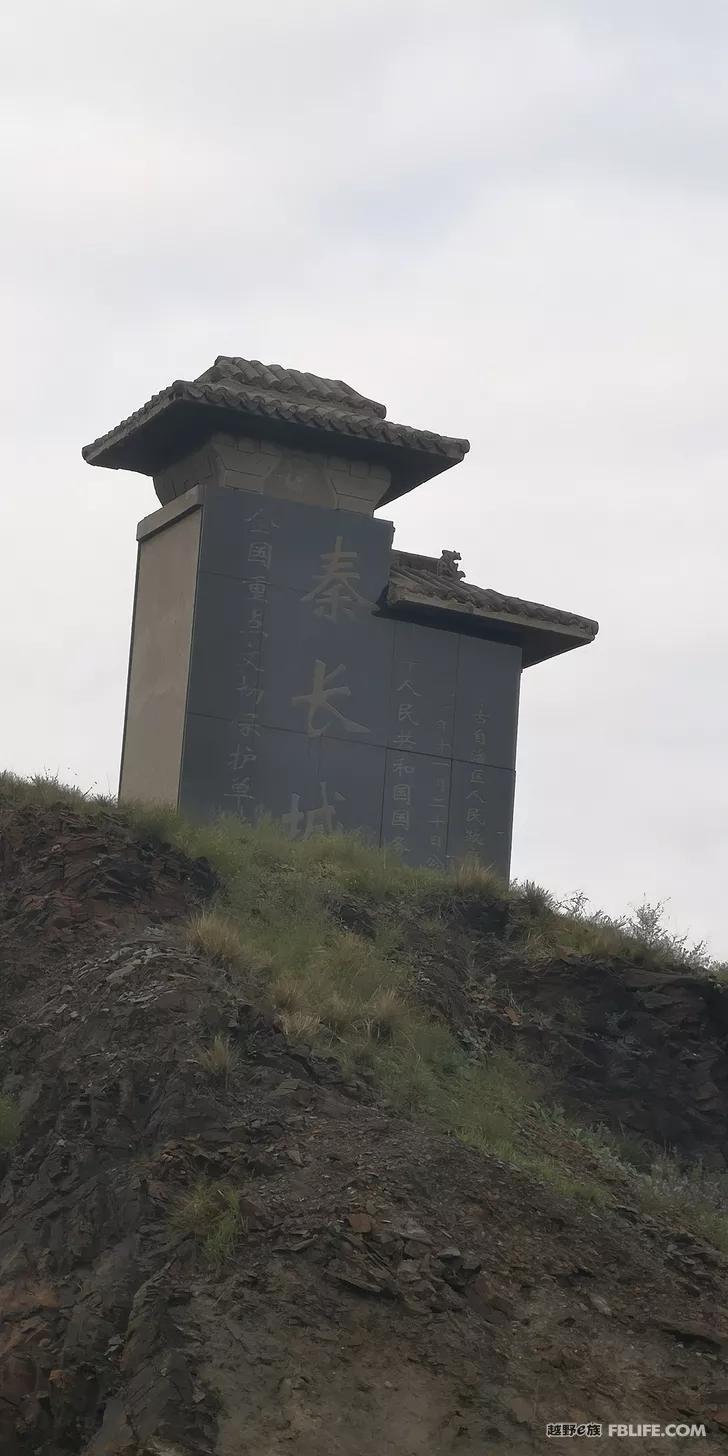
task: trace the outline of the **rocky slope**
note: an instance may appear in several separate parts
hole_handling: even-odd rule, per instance
[[[90,820],[71,808],[28,806],[4,813],[0,857],[0,1085],[21,1111],[20,1137],[0,1155],[0,1448],[5,1456],[249,1456],[477,1456],[545,1450],[547,1421],[706,1421],[705,1439],[670,1442],[670,1450],[728,1450],[728,1267],[724,1255],[673,1221],[644,1215],[627,1196],[605,1208],[584,1204],[393,1109],[366,1080],[346,1078],[336,1063],[291,1044],[245,980],[190,952],[181,931],[184,916],[216,888],[211,867],[136,835],[112,814]],[[726,1022],[721,993],[697,978],[637,969],[548,964],[535,975],[469,905],[452,903],[451,955],[434,959],[411,927],[419,990],[466,1037],[514,1042],[555,1070],[562,1097],[598,1117],[721,1163],[726,1154]],[[236,1192],[236,1222],[228,1260],[211,1263],[177,1214],[187,1194],[200,1188]],[[198,1054],[219,1033],[236,1053],[224,1075],[214,1076]],[[595,1450],[594,1441],[575,1437],[567,1450]],[[376,907],[359,907],[360,934]],[[640,1451],[662,1450],[665,1442],[646,1438]],[[582,1014],[572,1017],[576,986]]]

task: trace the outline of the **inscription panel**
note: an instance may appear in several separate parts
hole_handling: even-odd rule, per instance
[[[260,698],[263,651],[267,636],[265,621],[266,607],[266,585],[200,571],[198,579],[197,602],[191,659],[188,704],[189,712],[230,719],[252,714],[254,719]]]
[[[481,764],[453,761],[452,768],[447,853],[452,861],[471,855],[507,877],[509,869],[512,820],[515,780],[515,772]]]
[[[244,764],[240,753],[239,730],[237,722],[190,713],[187,717],[181,776],[179,808],[193,818],[205,819],[232,813],[253,823],[262,797],[257,752],[251,763]]]
[[[270,584],[306,594],[315,593],[315,604],[334,614],[350,605],[366,604],[368,609],[379,600],[387,585],[393,528],[390,522],[368,519],[360,514],[265,498],[248,492],[209,486],[205,494],[200,563],[203,570],[244,578],[256,577],[263,568]]]
[[[447,864],[447,835],[451,766],[450,761],[417,753],[404,753],[397,750],[388,750],[387,755],[381,842],[392,846],[405,863],[444,870]]]
[[[203,556],[198,581],[181,786],[181,808],[198,817],[231,812],[251,821],[270,814],[292,838],[356,829],[374,842],[394,846],[406,863],[441,868],[469,853],[508,874],[521,653],[516,648],[380,614],[376,608],[389,572],[390,524],[217,488],[207,490],[204,507]]]
[[[292,838],[301,837],[306,829],[309,836],[316,829],[329,833],[336,825],[336,819],[318,818],[317,813],[326,802],[326,792],[321,795],[320,744],[301,735],[262,727],[258,745],[259,780],[261,793],[260,811],[279,821],[287,834]]]
[[[392,624],[367,614],[335,621],[321,618],[294,592],[272,587],[266,618],[267,639],[262,678],[262,694],[259,711],[261,723],[316,737],[335,738],[383,746],[386,741],[389,673],[391,660]]]
[[[290,838],[307,838],[316,833],[329,833],[369,829],[373,842],[378,842],[384,767],[384,751],[358,744],[353,745],[264,727],[260,741],[260,780],[265,811],[278,820]]]
[[[454,634],[416,624],[397,621],[394,628],[394,653],[390,692],[388,746],[404,752],[415,752],[439,756],[451,756],[453,749],[453,727],[457,673],[458,637]]]
[[[515,758],[521,663],[520,648],[459,634],[455,721],[453,745],[453,758],[513,769]]]
[[[348,742],[334,738],[321,738],[320,743],[320,756],[319,765],[321,782],[326,785],[328,797],[334,796],[336,815],[336,827],[349,831],[358,831],[366,840],[375,845],[380,844],[380,838],[385,772],[385,748],[368,744]]]
[[[239,767],[238,724],[198,714],[188,714],[179,808],[195,818],[232,813],[254,824],[263,815],[273,817],[291,838],[307,838],[316,833],[359,831],[373,844],[379,844],[385,773],[385,749],[309,738],[302,735],[269,728],[262,729],[256,740],[255,764]]]

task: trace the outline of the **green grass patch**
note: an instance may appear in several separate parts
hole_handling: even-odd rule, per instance
[[[634,1185],[636,1201],[643,1212],[668,1219],[682,1225],[692,1233],[728,1253],[728,1184],[726,1179],[712,1175],[699,1166],[686,1170],[680,1168],[673,1159],[662,1157],[657,1160],[648,1174],[638,1175]]]
[[[81,790],[63,783],[54,775],[44,772],[25,779],[9,771],[1,771],[0,776],[0,800],[5,807],[14,808],[29,805],[49,807],[60,802],[90,815],[115,809],[115,801],[109,797]]]
[[[205,1260],[213,1269],[220,1269],[233,1256],[237,1243],[245,1231],[245,1220],[241,1212],[239,1192],[229,1183],[201,1180],[179,1198],[171,1217],[172,1226],[179,1232],[192,1235],[201,1246]]]
[[[728,1252],[728,1176],[711,1175],[699,1165],[686,1169],[668,1155],[654,1156],[643,1143],[635,1144],[601,1126],[593,1127],[577,1124],[558,1107],[540,1105],[537,1110],[538,1126],[528,1140],[532,1146],[523,1158],[521,1149],[516,1149],[514,1162],[564,1192],[606,1207],[614,1202],[632,1204],[643,1213],[664,1219]],[[541,1150],[533,1155],[535,1145]]]
[[[579,1174],[567,1165],[562,1163],[555,1157],[547,1154],[525,1153],[520,1150],[515,1150],[512,1159],[513,1164],[523,1172],[546,1184],[560,1195],[606,1209],[613,1200],[609,1190],[596,1178],[590,1178]]]

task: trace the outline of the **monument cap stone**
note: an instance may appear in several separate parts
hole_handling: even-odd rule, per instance
[[[177,380],[104,435],[82,449],[87,463],[157,476],[176,461],[193,455],[215,435],[242,437],[280,446],[382,466],[380,495],[373,502],[373,509],[384,505],[462,460],[469,449],[469,442],[389,421],[384,405],[359,393],[345,382],[258,361],[220,355],[209,369],[192,381]]]

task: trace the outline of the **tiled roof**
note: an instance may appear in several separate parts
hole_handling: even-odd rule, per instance
[[[456,552],[443,552],[442,559],[393,550],[387,604],[393,607],[411,605],[428,606],[529,627],[547,629],[588,642],[593,640],[598,631],[598,622],[559,609],[506,595],[489,588],[484,588],[465,582],[455,563],[460,559]]]
[[[128,445],[158,416],[174,404],[218,407],[226,412],[305,427],[334,436],[365,440],[438,458],[430,474],[460,461],[469,449],[469,442],[386,421],[386,406],[363,396],[346,383],[255,361],[219,356],[213,366],[193,381],[178,380],[155,396],[113,429],[84,448],[82,454],[89,463],[123,466],[132,458]],[[143,450],[136,449],[133,458],[143,460]],[[128,468],[145,470],[145,464],[135,463]]]
[[[384,419],[386,415],[386,406],[362,395],[343,381],[329,379],[278,365],[266,366],[258,361],[219,355],[213,366],[197,378],[197,383],[226,383],[245,390],[257,388],[293,399],[313,400]]]

